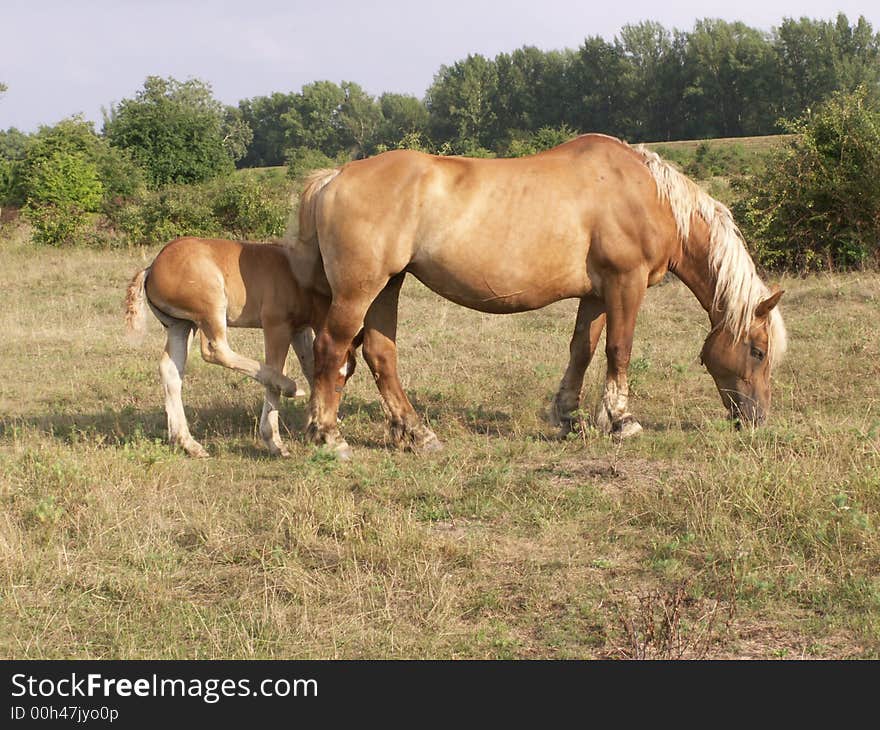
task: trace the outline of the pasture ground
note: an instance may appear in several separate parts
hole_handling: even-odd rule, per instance
[[[37,249],[9,228],[0,237],[0,627],[0,657],[9,658],[598,658],[610,657],[819,658],[880,657],[880,275],[864,273],[784,280],[783,311],[790,331],[791,353],[775,374],[774,409],[766,429],[735,433],[726,422],[711,379],[697,361],[708,320],[683,284],[667,283],[650,291],[638,323],[632,367],[632,408],[647,429],[639,439],[618,444],[590,429],[561,441],[542,416],[564,368],[576,304],[567,301],[537,312],[505,317],[478,314],[445,302],[409,279],[401,302],[400,345],[404,386],[447,446],[441,454],[423,458],[387,448],[378,395],[363,361],[343,397],[344,428],[356,460],[339,464],[302,442],[306,401],[286,401],[283,413],[293,456],[288,460],[269,459],[256,434],[262,395],[257,384],[191,356],[183,394],[192,430],[214,457],[196,462],[167,446],[157,365],[164,335],[154,319],[141,347],[124,340],[120,305],[128,279],[157,252]],[[601,353],[587,374],[586,403],[595,403],[605,368]],[[233,330],[233,346],[259,357],[260,334]]]

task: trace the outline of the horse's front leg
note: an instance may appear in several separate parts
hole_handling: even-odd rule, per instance
[[[577,417],[575,413],[579,407],[585,372],[591,361],[605,324],[605,306],[602,300],[591,297],[585,297],[580,300],[574,331],[570,344],[570,357],[569,362],[551,406],[550,417],[552,423],[561,427],[563,437],[570,432]]]
[[[399,293],[406,274],[401,273],[391,279],[373,303],[367,313],[364,324],[363,355],[373,375],[381,395],[388,422],[390,437],[394,444],[417,451],[433,451],[442,448],[442,444],[432,430],[425,425],[412,406],[403,389],[398,376],[396,337]]]
[[[628,410],[628,385],[627,372],[630,361],[636,317],[647,287],[643,278],[636,276],[622,277],[610,277],[604,283],[607,325],[606,340],[607,371],[604,393],[597,415],[597,427],[617,437],[625,438],[637,435],[643,428]]]
[[[309,407],[310,412],[307,433],[308,437],[313,443],[327,447],[335,453],[337,457],[344,460],[352,458],[352,451],[340,432],[338,426],[338,410],[344,385],[352,371],[352,343],[362,324],[364,316],[372,298],[360,292],[358,298],[350,298],[340,295],[335,297],[317,334],[314,343],[314,378]]]

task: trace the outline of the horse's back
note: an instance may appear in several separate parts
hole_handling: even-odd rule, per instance
[[[379,279],[407,269],[432,289],[458,303],[486,311],[517,311],[539,307],[561,298],[585,296],[595,289],[602,270],[631,270],[644,265],[649,270],[663,266],[664,247],[656,242],[669,240],[671,219],[662,213],[651,174],[631,147],[606,135],[585,135],[545,152],[517,159],[482,159],[434,156],[412,151],[395,151],[346,165],[328,187],[319,207],[318,231],[321,251],[333,291],[354,281],[347,271],[368,272]]]

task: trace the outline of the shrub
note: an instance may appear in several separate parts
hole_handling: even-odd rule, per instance
[[[313,170],[332,167],[336,166],[337,162],[320,151],[309,147],[297,147],[287,150],[285,156],[288,167],[288,177],[294,179],[298,179],[306,175]]]
[[[107,213],[114,228],[130,243],[160,243],[182,236],[217,237],[258,240],[280,238],[284,233],[290,206],[290,183],[285,179],[266,178],[262,180],[252,175],[236,174],[229,177],[197,185],[170,185],[156,191],[143,192],[139,197],[125,201]]]
[[[208,187],[204,185],[169,185],[159,190],[147,192],[135,200],[128,201],[109,213],[111,222],[132,243],[159,243],[183,236],[217,237],[223,234],[222,228],[215,218]]]
[[[758,258],[765,266],[803,270],[859,268],[880,261],[880,109],[870,103],[866,89],[860,88],[849,94],[836,93],[816,111],[784,124],[788,131],[798,134],[794,141],[773,153],[764,170],[742,186],[745,195],[735,210],[739,221],[752,241]]]
[[[56,151],[51,156],[37,161],[30,168],[27,179],[28,199],[23,212],[34,228],[33,239],[38,242],[53,245],[76,242],[88,218],[88,213],[96,211],[101,201],[104,189],[95,166],[80,153]]]
[[[273,184],[258,180],[250,176],[236,175],[223,182],[213,203],[214,214],[222,228],[236,238],[247,238],[264,240],[281,237],[284,233],[289,212],[290,192],[286,184]]]
[[[576,136],[576,132],[563,123],[560,127],[542,127],[534,133],[513,137],[508,144],[505,157],[522,157],[540,152],[562,144]]]

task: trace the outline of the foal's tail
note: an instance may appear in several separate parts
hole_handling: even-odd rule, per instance
[[[315,240],[317,235],[316,208],[319,192],[341,172],[341,167],[331,169],[320,169],[309,174],[305,181],[305,185],[300,197],[299,214],[299,240],[304,243]]]
[[[130,341],[136,343],[141,340],[146,330],[146,317],[147,303],[145,291],[145,282],[151,267],[147,267],[136,274],[128,285],[125,300],[125,311],[124,315],[127,334]]]

